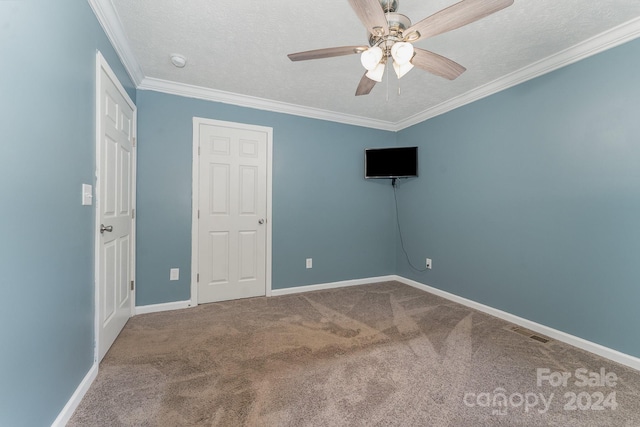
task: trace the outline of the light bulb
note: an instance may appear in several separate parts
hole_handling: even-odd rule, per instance
[[[382,50],[379,46],[374,46],[361,53],[361,62],[364,68],[370,71],[376,68],[382,58],[383,54]]]
[[[391,54],[395,62],[399,65],[403,65],[408,63],[412,58],[414,54],[414,48],[412,44],[407,42],[397,42],[392,46],[391,50]]]
[[[370,79],[377,82],[381,82],[385,69],[385,63],[380,62],[374,69],[370,70],[366,73],[366,76]]]
[[[394,71],[396,72],[398,79],[402,78],[408,72],[415,66],[410,62],[401,65],[394,61],[393,64]]]

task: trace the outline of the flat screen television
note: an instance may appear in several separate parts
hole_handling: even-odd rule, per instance
[[[365,150],[365,179],[386,178],[406,178],[418,176],[418,147],[394,147],[392,148],[373,148]]]

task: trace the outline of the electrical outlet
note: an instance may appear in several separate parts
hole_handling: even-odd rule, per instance
[[[428,269],[432,269],[432,259],[428,258],[426,258],[426,268]]]
[[[170,271],[170,281],[174,281],[179,280],[179,268],[171,268]]]
[[[306,267],[307,269],[311,269],[313,264],[312,262],[312,258],[307,258],[306,261]]]

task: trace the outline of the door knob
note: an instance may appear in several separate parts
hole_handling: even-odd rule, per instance
[[[109,232],[112,232],[113,230],[113,226],[104,226],[104,224],[101,224],[100,228],[100,232],[102,235],[105,231]]]
[[[259,219],[258,222],[258,224],[262,225],[263,223],[264,225],[265,220],[263,219]]]

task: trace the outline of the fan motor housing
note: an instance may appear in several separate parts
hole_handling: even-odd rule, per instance
[[[411,20],[405,15],[397,13],[389,13],[386,15],[389,28],[389,34],[381,36],[380,35],[368,34],[370,47],[376,45],[383,41],[388,42],[385,44],[402,41],[403,37],[403,33],[407,28],[411,27]]]

